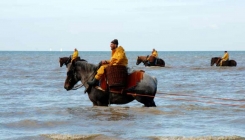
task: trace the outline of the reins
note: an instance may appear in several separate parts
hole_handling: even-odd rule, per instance
[[[76,90],[84,86],[84,84],[79,84],[81,85],[76,85],[76,86],[72,88],[72,90]],[[84,83],[87,83],[88,81],[91,77],[91,76],[95,75],[95,74],[97,70],[95,71],[86,79]],[[98,69],[100,66],[97,68]]]
[[[84,84],[79,84],[81,85],[76,85],[76,86],[72,88],[72,90],[76,90],[84,86]],[[89,79],[90,77],[91,79],[91,75],[92,77],[95,73],[95,70],[85,81],[84,83],[86,83]]]

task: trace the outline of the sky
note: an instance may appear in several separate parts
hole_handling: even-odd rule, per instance
[[[110,51],[110,42],[114,39],[119,39],[119,45],[123,46],[126,51],[150,51],[154,48],[159,51],[245,51],[245,0],[0,0],[0,51],[73,51],[75,47],[80,51]]]

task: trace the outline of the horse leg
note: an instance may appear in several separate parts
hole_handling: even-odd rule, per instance
[[[108,103],[104,103],[99,101],[92,101],[94,107],[95,106],[108,106]]]
[[[93,106],[97,106],[99,105],[95,102],[91,102],[93,103]]]
[[[135,98],[138,102],[139,102],[143,104],[144,104],[145,107],[156,107],[156,105],[154,101],[154,98],[150,97],[144,97],[140,96],[142,97],[138,96]]]
[[[150,62],[149,61],[145,61],[144,64],[146,66],[150,66]]]
[[[153,99],[151,102],[148,102],[143,105],[146,107],[156,107],[156,105]]]
[[[97,101],[96,104],[97,102],[97,106],[108,106],[108,103]]]

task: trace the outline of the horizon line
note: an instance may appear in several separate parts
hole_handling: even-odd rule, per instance
[[[55,50],[50,51],[46,50],[48,51],[42,50],[0,50],[0,52],[12,52],[10,51],[15,52],[73,52],[73,50],[69,51],[57,51],[59,50],[55,51]],[[160,52],[200,52],[215,51],[226,51],[224,50],[192,50],[194,51],[190,50],[170,50],[166,51],[157,51]],[[112,50],[104,51],[96,51],[92,50],[90,51],[78,51],[81,52],[109,52]],[[147,51],[124,51],[127,52],[150,52],[151,50]],[[245,51],[245,50],[226,50],[229,51]]]

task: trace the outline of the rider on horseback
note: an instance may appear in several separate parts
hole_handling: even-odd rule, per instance
[[[69,56],[68,63],[71,62],[72,64],[72,61],[77,59],[79,54],[77,49],[75,47],[73,54]]]
[[[73,53],[71,62],[72,64],[73,60],[75,60],[78,56],[78,50],[75,48]]]
[[[95,85],[96,85],[99,81],[104,73],[105,68],[111,65],[118,65],[127,66],[128,62],[128,60],[126,56],[125,52],[122,46],[119,46],[118,48],[118,41],[119,40],[116,39],[112,40],[110,45],[112,52],[111,59],[109,60],[102,60],[101,63],[102,64],[98,70],[97,69],[97,73],[92,81],[88,81],[87,84],[92,85],[90,86]]]
[[[222,62],[229,61],[229,55],[227,51],[224,51],[224,55],[220,61],[220,66],[222,66]]]
[[[152,53],[147,59],[149,66],[151,62],[152,63],[151,61],[150,63],[150,58],[153,57],[154,59],[154,63],[156,66],[156,61],[158,56],[158,52],[154,49],[156,48],[153,48]]]

